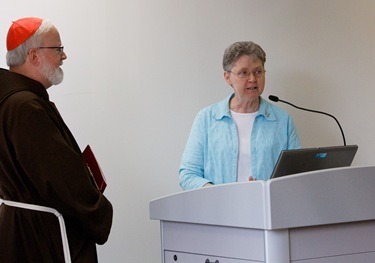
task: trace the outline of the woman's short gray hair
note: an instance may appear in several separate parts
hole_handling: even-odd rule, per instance
[[[53,24],[48,20],[43,20],[37,31],[28,39],[23,43],[16,48],[7,52],[6,57],[6,61],[8,66],[11,67],[19,66],[25,63],[29,50],[33,48],[37,48],[41,46],[42,44],[44,35],[48,32],[53,28]]]
[[[260,59],[262,63],[263,67],[264,66],[266,59],[266,55],[263,49],[257,44],[253,42],[249,41],[239,41],[241,42],[236,42],[232,44],[228,47],[225,50],[223,57],[223,67],[224,71],[231,71],[231,70],[234,65],[234,64],[241,56],[246,55],[252,58],[253,59]]]

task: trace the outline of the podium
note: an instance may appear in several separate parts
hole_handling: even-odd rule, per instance
[[[150,219],[160,220],[162,259],[163,263],[257,263],[261,262],[272,263],[351,263],[355,262],[368,263],[375,263],[375,166],[338,168],[309,172],[263,181],[224,184],[181,192],[150,201]]]

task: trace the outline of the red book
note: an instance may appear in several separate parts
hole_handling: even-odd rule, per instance
[[[107,185],[105,177],[90,146],[88,144],[82,153],[85,160],[94,182],[96,185],[99,191],[103,193]]]

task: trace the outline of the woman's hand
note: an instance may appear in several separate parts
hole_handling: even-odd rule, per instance
[[[256,177],[249,176],[249,181],[256,181]]]

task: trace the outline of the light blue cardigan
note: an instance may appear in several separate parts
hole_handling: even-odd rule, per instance
[[[213,184],[221,184],[237,181],[238,151],[239,153],[238,137],[236,125],[230,113],[229,102],[234,95],[233,93],[224,100],[203,109],[198,113],[194,121],[182,158],[179,171],[180,181],[180,186],[185,190],[198,188],[209,182]],[[252,176],[259,180],[265,180],[269,179],[281,150],[300,148],[300,142],[294,125],[290,115],[285,111],[260,97],[260,108],[254,122],[251,139]]]

